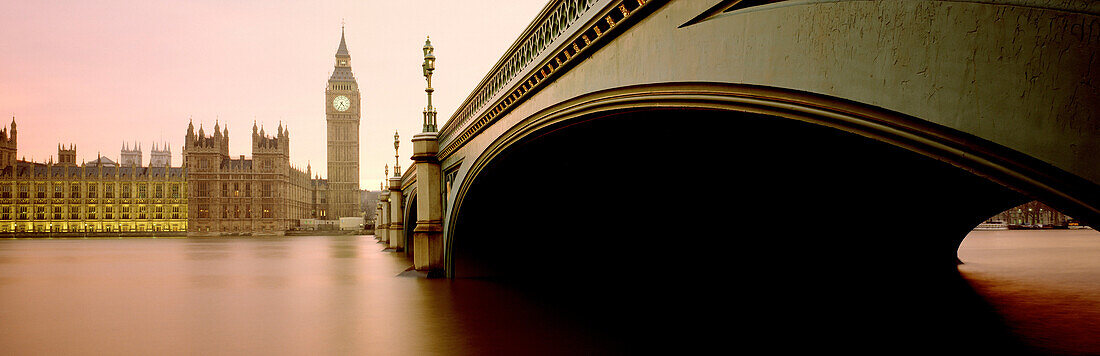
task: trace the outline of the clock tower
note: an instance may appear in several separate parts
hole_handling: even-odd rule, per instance
[[[333,218],[359,216],[359,134],[360,112],[360,93],[350,65],[351,58],[346,46],[343,27],[339,46],[335,55],[335,65],[326,87],[325,96],[327,131],[327,166],[328,184],[327,201],[328,217]]]

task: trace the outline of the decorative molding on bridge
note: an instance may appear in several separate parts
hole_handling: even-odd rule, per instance
[[[416,179],[416,174],[415,163],[405,170],[401,177],[402,190],[405,191],[411,187],[415,187]]]
[[[604,43],[621,33],[623,29],[667,1],[661,0],[556,0],[547,5],[535,20],[497,63],[444,126],[440,132],[440,140],[443,146],[438,156],[444,159],[484,128],[522,102],[573,66],[587,58]],[[569,29],[574,29],[569,37],[559,36]]]
[[[758,11],[763,11],[792,6],[813,5],[825,3],[835,3],[851,1],[863,1],[861,0],[787,0],[771,2],[755,2],[739,0],[723,0],[704,13],[681,26],[685,27],[724,15],[741,14]],[[1100,15],[1100,2],[1093,0],[937,0],[943,2],[994,4],[999,5],[1063,11],[1081,14]],[[1083,27],[1085,36],[1091,33],[1094,37],[1100,35],[1100,33],[1093,33],[1087,28]]]

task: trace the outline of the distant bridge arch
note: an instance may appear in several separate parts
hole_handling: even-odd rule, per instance
[[[410,223],[404,224],[401,238],[404,242],[404,254],[409,257],[414,257],[413,230],[415,228],[417,219],[417,192],[415,187],[405,188],[406,199],[404,199],[404,211],[404,220]]]

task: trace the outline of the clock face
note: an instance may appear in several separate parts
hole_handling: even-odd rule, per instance
[[[342,112],[347,110],[350,106],[350,100],[345,96],[341,95],[334,98],[333,103],[333,107],[337,110]]]

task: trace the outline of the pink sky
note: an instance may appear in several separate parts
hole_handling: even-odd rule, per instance
[[[146,161],[153,141],[171,144],[174,164],[178,166],[189,115],[197,126],[212,127],[216,117],[230,129],[231,155],[250,155],[251,128],[254,118],[271,130],[281,121],[291,129],[291,163],[304,169],[308,161],[322,176],[325,171],[324,90],[339,40],[341,19],[346,23],[347,43],[364,101],[360,133],[361,188],[377,189],[385,164],[393,165],[392,135],[396,129],[402,137],[402,168],[410,166],[411,136],[420,131],[425,95],[421,70],[423,37],[430,34],[437,58],[434,101],[442,124],[544,5],[543,1],[44,1],[1,0],[0,5],[0,114],[6,127],[14,113],[20,134],[19,155],[41,162],[56,154],[57,143],[78,145],[78,161],[95,159],[97,152],[116,160],[123,142],[141,141]]]

